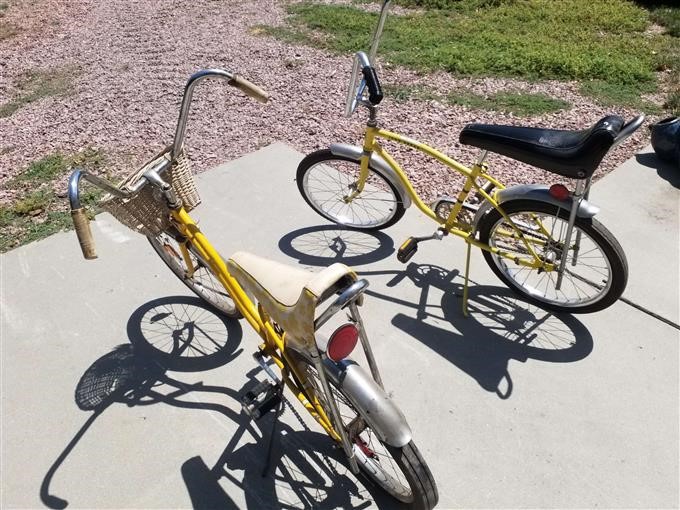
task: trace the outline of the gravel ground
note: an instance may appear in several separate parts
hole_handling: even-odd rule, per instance
[[[292,46],[261,34],[256,25],[283,25],[286,16],[282,1],[147,0],[135,2],[124,0],[36,0],[32,2],[16,1],[6,11],[4,20],[18,27],[18,34],[0,42],[0,106],[12,98],[17,80],[30,71],[70,68],[77,70],[71,95],[40,99],[0,120],[0,202],[10,201],[15,193],[2,185],[33,161],[56,152],[70,154],[88,147],[97,147],[107,156],[106,173],[123,176],[172,140],[183,86],[190,74],[201,68],[220,67],[237,73],[268,90],[272,100],[263,106],[219,82],[205,82],[195,91],[186,144],[195,170],[199,172],[276,141],[283,141],[305,154],[335,141],[359,143],[365,115],[356,113],[350,120],[343,116],[345,94],[351,66],[351,57],[331,55],[313,48]],[[532,84],[502,79],[456,79],[445,73],[423,76],[378,60],[382,83],[425,84],[443,94],[454,87],[489,93],[508,88],[548,93],[574,104],[571,110],[527,119],[428,101],[415,100],[399,103],[386,97],[379,113],[385,127],[427,142],[469,165],[478,151],[458,144],[458,133],[468,122],[521,123],[567,129],[583,129],[611,111],[577,94],[576,83]],[[417,189],[428,198],[457,191],[458,179],[440,167],[395,148]],[[492,172],[506,184],[557,180],[538,170],[494,155],[490,160]],[[648,142],[648,131],[642,128],[634,139],[610,155],[598,171],[597,178],[612,170]],[[629,119],[636,113],[620,108],[615,112]],[[66,177],[56,185],[64,189]],[[278,171],[274,160],[271,171]]]

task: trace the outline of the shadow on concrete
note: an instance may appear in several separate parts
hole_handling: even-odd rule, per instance
[[[325,434],[310,431],[293,406],[284,399],[285,406],[298,418],[302,430],[295,430],[282,422],[278,422],[268,476],[263,477],[263,469],[267,462],[269,442],[273,430],[274,410],[255,423],[244,413],[210,400],[209,394],[214,394],[222,402],[225,396],[240,404],[241,397],[258,383],[259,366],[247,374],[249,381],[239,390],[202,383],[187,383],[166,373],[170,366],[179,371],[194,371],[202,367],[215,368],[235,359],[240,353],[241,330],[230,324],[238,321],[221,318],[199,304],[200,300],[183,296],[155,300],[140,307],[132,315],[127,326],[131,343],[121,345],[95,361],[84,373],[75,389],[75,402],[81,410],[93,411],[46,473],[40,488],[41,501],[49,508],[63,509],[69,505],[67,500],[50,493],[50,484],[56,472],[91,426],[112,404],[121,403],[129,407],[164,404],[179,408],[196,409],[219,413],[237,425],[237,430],[215,465],[209,469],[200,457],[194,457],[182,464],[181,471],[194,508],[239,508],[218,482],[224,477],[243,489],[249,508],[363,508],[375,501],[379,507],[392,508],[394,502],[367,481],[359,486],[345,465],[344,455]],[[238,481],[234,471],[243,471],[243,481]],[[190,394],[197,392],[203,395],[200,400]],[[356,498],[366,500],[356,507]]]
[[[200,298],[193,296],[172,296],[154,300],[144,304],[134,311],[128,322],[127,329],[128,338],[138,351],[146,354],[165,369],[176,371],[202,371],[212,369],[227,364],[241,352],[238,348],[243,335],[241,326],[238,321],[216,314],[212,309],[208,308]]]
[[[342,228],[337,225],[319,225],[296,230],[289,233],[282,237],[279,242],[279,249],[288,256],[299,260],[300,264],[315,266],[327,266],[335,262],[341,262],[351,266],[355,266],[372,263],[383,259],[394,253],[394,242],[389,236],[382,232],[367,232]]]
[[[450,271],[438,266],[411,263],[402,271],[361,272],[362,276],[382,274],[394,274],[394,278],[388,282],[388,287],[395,287],[407,279],[422,290],[416,303],[396,297],[399,293],[382,294],[369,289],[367,293],[374,297],[399,304],[412,313],[398,313],[392,320],[392,324],[426,345],[477,381],[484,390],[495,393],[502,399],[508,399],[513,391],[513,383],[508,368],[509,360],[525,361],[531,359],[557,363],[575,362],[588,356],[593,349],[593,339],[586,327],[572,315],[549,312],[522,300],[508,289],[490,286],[471,285],[468,298],[469,317],[464,316],[462,310],[463,281],[455,281],[459,271]],[[431,289],[438,289],[444,292],[439,305],[427,304]],[[437,326],[443,321],[454,328]]]
[[[657,171],[658,176],[667,181],[676,188],[680,189],[680,168],[662,160],[653,152],[637,153],[635,157],[638,163],[643,166],[654,169]]]

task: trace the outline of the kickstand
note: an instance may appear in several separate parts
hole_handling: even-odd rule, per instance
[[[466,261],[465,276],[465,280],[463,294],[463,314],[466,319],[469,315],[468,312],[468,296],[469,280],[470,258],[472,244],[468,242],[467,245]]]
[[[283,399],[283,380],[278,384],[277,391],[279,399],[275,411],[267,451],[267,459],[262,472],[262,476],[263,478],[267,476],[272,463],[273,447],[276,431],[276,427],[284,404]]]

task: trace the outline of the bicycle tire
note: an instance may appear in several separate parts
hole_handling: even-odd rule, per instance
[[[191,261],[195,269],[194,274],[189,278],[188,270],[180,249],[180,242],[176,240],[180,234],[167,231],[165,231],[153,236],[147,236],[149,242],[159,256],[175,275],[213,310],[227,317],[240,318],[241,314],[224,287],[205,261],[204,262],[187,240],[187,248],[191,257]]]
[[[554,289],[556,272],[547,272],[512,264],[511,260],[483,250],[484,258],[494,273],[511,289],[530,301],[552,311],[575,313],[590,313],[602,310],[613,304],[622,294],[626,286],[628,277],[628,266],[624,252],[617,239],[596,219],[576,217],[561,290]],[[502,204],[502,209],[520,229],[537,253],[544,258],[554,258],[554,264],[558,265],[565,251],[560,241],[568,226],[569,211],[544,202],[519,199]],[[498,232],[500,227],[510,228],[498,210],[493,209],[479,221],[479,241],[521,256],[527,256],[527,250],[522,241]],[[537,231],[535,217],[542,217],[541,222],[551,234],[550,238]],[[581,240],[575,263],[573,251],[579,231]],[[596,265],[590,262],[598,255],[598,251],[605,264]],[[557,231],[557,240],[553,235]]]
[[[412,510],[431,510],[438,503],[438,491],[434,479],[428,466],[413,441],[401,447],[393,447],[382,442],[366,422],[363,414],[354,407],[342,389],[329,380],[329,384],[333,392],[349,438],[353,444],[355,457],[360,468],[367,478],[391,496]],[[326,414],[330,417],[332,413],[321,389],[322,385],[315,367],[305,362],[307,380],[311,382]],[[388,458],[392,460],[403,477],[403,483],[384,469]],[[364,421],[365,428],[353,436],[347,425],[353,422],[358,416]],[[400,476],[393,467],[394,475]],[[379,448],[383,453],[378,453]]]
[[[349,203],[343,199],[351,192],[359,175],[360,162],[354,159],[333,154],[328,148],[308,154],[300,163],[297,170],[296,178],[298,189],[307,204],[321,216],[337,224],[353,229],[370,231],[384,229],[394,224],[401,219],[405,211],[402,197],[387,177],[379,169],[369,166],[370,173],[362,193]]]

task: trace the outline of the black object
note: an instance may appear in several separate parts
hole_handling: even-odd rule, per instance
[[[654,150],[659,159],[672,163],[680,167],[680,117],[668,117],[650,126],[651,136],[651,143]]]
[[[362,73],[367,84],[369,92],[369,100],[371,104],[375,106],[379,104],[383,100],[383,95],[382,91],[377,74],[375,70],[372,66],[367,66],[362,68]]]
[[[590,177],[612,145],[624,124],[624,120],[620,116],[605,116],[588,129],[575,131],[485,124],[469,124],[460,132],[460,142],[503,155],[569,178],[581,179]]]
[[[267,380],[259,383],[245,394],[241,401],[242,408],[246,414],[255,420],[259,419],[281,402],[281,390],[279,386],[271,383]]]
[[[400,262],[405,263],[410,260],[417,251],[418,247],[418,240],[413,237],[409,237],[400,247],[397,253],[397,258]]]

